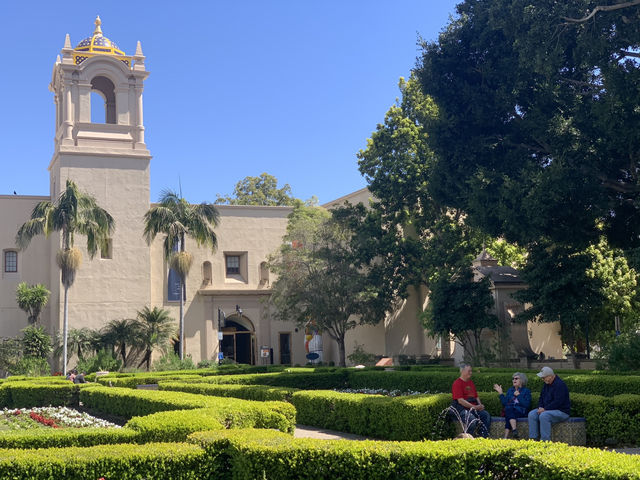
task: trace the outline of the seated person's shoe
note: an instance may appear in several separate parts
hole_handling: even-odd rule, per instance
[[[517,430],[512,430],[512,438],[517,440],[521,438],[520,437],[519,434]]]

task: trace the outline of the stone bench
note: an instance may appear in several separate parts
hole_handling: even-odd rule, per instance
[[[566,443],[570,445],[582,446],[586,445],[586,420],[582,417],[571,417],[566,421],[556,423],[552,425],[552,441]],[[490,432],[490,438],[503,438],[504,434],[504,417],[497,417],[493,416],[491,425]],[[517,431],[522,439],[529,439],[528,424],[528,417],[517,418]]]

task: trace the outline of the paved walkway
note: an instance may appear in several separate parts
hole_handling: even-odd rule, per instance
[[[296,425],[295,427],[294,438],[310,438],[330,440],[344,439],[347,440],[366,440],[369,438],[349,433],[341,432],[304,425]]]

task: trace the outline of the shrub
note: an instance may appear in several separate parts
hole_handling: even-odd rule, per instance
[[[53,350],[51,337],[44,331],[44,327],[30,325],[22,330],[23,334],[22,342],[24,355],[27,357],[46,358],[51,351]]]
[[[619,371],[636,370],[640,364],[640,334],[634,332],[623,334],[611,340],[603,349],[599,356],[602,362],[612,370]]]
[[[26,449],[77,446],[88,446],[108,444],[131,443],[139,441],[140,433],[126,428],[85,428],[81,429],[35,429],[24,431],[11,431],[3,432],[0,436],[0,448],[9,448]]]
[[[355,365],[361,364],[366,366],[367,365],[374,365],[376,362],[376,355],[371,353],[366,352],[364,349],[364,345],[361,345],[356,342],[355,343],[353,352],[349,355],[347,357],[350,362]]]
[[[292,394],[298,389],[257,385],[218,385],[203,383],[190,383],[170,381],[160,381],[158,384],[160,390],[175,391],[225,397],[231,397],[257,401],[289,401]]]
[[[182,360],[180,360],[179,356],[173,353],[168,354],[164,355],[159,359],[154,362],[152,369],[155,371],[178,370],[191,370],[196,368],[191,357],[187,356]]]
[[[530,480],[562,480],[603,479],[614,480],[640,479],[640,457],[624,455],[557,444],[476,439],[472,440],[432,442],[379,442],[327,441],[312,439],[293,439],[289,436],[266,430],[232,430],[223,432],[200,432],[190,435],[189,440],[203,447],[212,464],[212,478],[271,478],[280,480],[306,478],[324,478],[358,480],[397,478],[437,480],[455,478],[514,478]]]
[[[147,478],[170,478],[188,480],[210,478],[208,470],[210,466],[204,457],[202,449],[197,445],[181,443],[134,445],[128,444],[110,445],[108,449],[101,446],[87,447],[52,448],[33,450],[2,450],[0,457],[0,478],[40,480],[39,479],[93,480],[101,478],[125,480]]]
[[[118,359],[115,356],[111,351],[104,349],[101,350],[95,355],[86,359],[79,359],[76,367],[78,372],[84,372],[88,374],[100,371],[116,371],[120,369],[122,362]]]
[[[78,393],[80,386],[67,381],[63,383],[58,382],[52,383],[43,383],[24,381],[4,382],[0,387],[0,398],[3,402],[2,407],[15,408],[43,406],[74,406],[78,405]]]
[[[26,356],[19,359],[15,365],[11,369],[11,373],[15,375],[24,375],[30,377],[48,376],[51,372],[50,366],[45,358],[29,356]]]

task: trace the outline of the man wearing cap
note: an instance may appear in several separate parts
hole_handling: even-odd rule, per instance
[[[531,411],[528,416],[529,430],[529,438],[545,441],[551,441],[551,436],[552,424],[565,421],[570,417],[570,405],[569,392],[566,385],[553,371],[550,367],[544,366],[537,375],[543,380],[544,384],[542,391],[539,398],[538,408]]]

